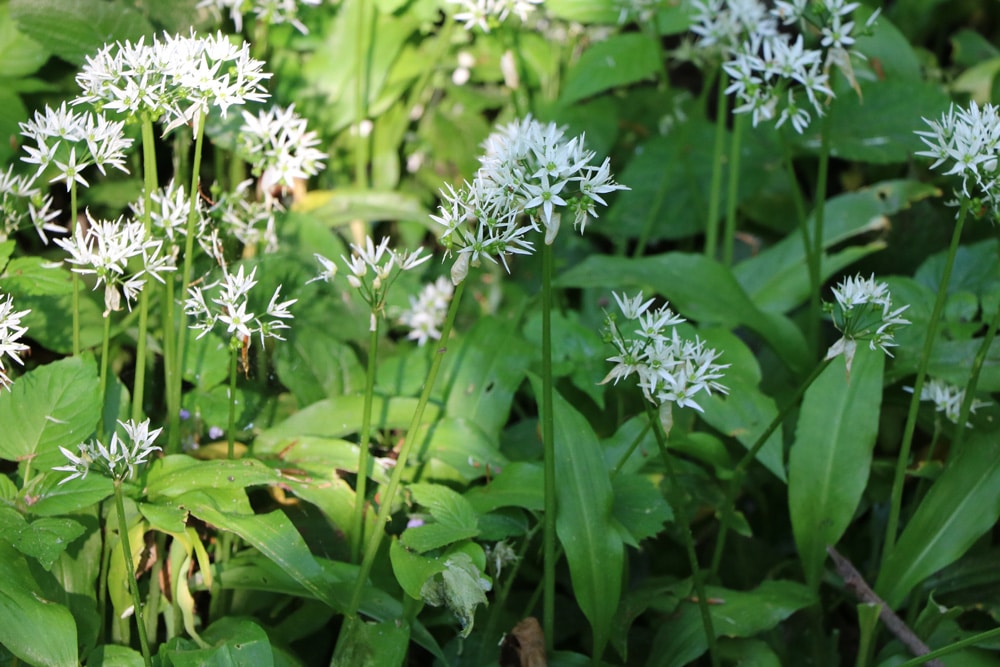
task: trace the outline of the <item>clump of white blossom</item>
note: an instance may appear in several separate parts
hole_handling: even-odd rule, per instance
[[[293,104],[287,108],[273,107],[255,115],[243,110],[244,122],[238,134],[237,149],[242,158],[252,165],[253,174],[260,178],[260,185],[267,199],[270,195],[275,188],[293,188],[297,179],[306,179],[324,169],[323,161],[328,156],[315,147],[321,142],[316,133],[308,130],[306,120],[295,113]]]
[[[459,22],[463,22],[466,29],[470,30],[477,28],[487,33],[503,24],[512,14],[518,17],[522,22],[526,21],[537,5],[541,4],[543,0],[448,0],[449,4],[458,5],[459,10],[454,15],[454,19]]]
[[[496,263],[498,257],[508,271],[507,254],[532,254],[535,244],[525,236],[532,231],[543,234],[545,244],[551,244],[556,238],[564,215],[572,218],[573,224],[582,233],[590,220],[597,217],[596,205],[606,206],[605,193],[628,188],[615,182],[610,172],[610,162],[607,158],[599,165],[591,164],[596,154],[585,147],[583,135],[567,138],[564,130],[553,123],[544,124],[529,116],[499,128],[485,140],[485,155],[480,157],[481,165],[471,182],[467,181],[458,191],[449,185],[443,193],[438,215],[430,217],[445,228],[440,239],[448,254],[457,254],[451,273],[455,285],[464,280],[470,266],[478,265],[482,257]]]
[[[62,466],[54,467],[53,470],[72,473],[59,482],[60,485],[77,478],[84,479],[92,467],[117,481],[121,481],[133,478],[139,466],[147,463],[151,454],[161,448],[153,444],[163,428],[149,430],[150,419],[138,423],[132,420],[118,422],[127,435],[127,439],[120,437],[116,431],[107,446],[97,439],[80,443],[76,454],[63,447],[59,448],[70,463]]]
[[[60,215],[60,210],[51,208],[53,203],[51,196],[36,185],[35,175],[14,174],[14,165],[10,165],[5,172],[0,172],[0,242],[5,241],[28,221],[33,225],[43,242],[48,243],[47,232],[63,232],[64,228],[52,222]]]
[[[249,102],[262,102],[269,96],[263,83],[272,75],[263,71],[263,62],[251,57],[248,43],[237,45],[220,32],[212,36],[197,36],[193,32],[188,36],[164,34],[162,38],[154,37],[148,45],[144,37],[133,44],[129,41],[107,44],[94,55],[89,57],[75,79],[83,92],[72,103],[92,103],[98,111],[115,112],[127,118],[144,118],[161,122],[166,133],[181,125],[194,124],[196,131],[200,116],[215,107],[225,118],[230,107],[243,105]]]
[[[651,308],[655,299],[643,300],[643,293],[639,292],[634,298],[612,293],[628,326],[624,328],[619,325],[617,315],[606,314],[604,337],[606,341],[615,347],[617,353],[606,360],[616,364],[600,384],[619,381],[634,375],[638,386],[647,400],[659,408],[661,421],[668,432],[672,419],[672,405],[704,411],[695,398],[701,393],[708,395],[714,392],[728,393],[727,388],[719,382],[729,366],[715,363],[722,354],[711,348],[707,348],[697,336],[692,340],[682,337],[676,327],[687,320],[672,311],[666,303],[657,308]]]
[[[719,52],[724,60],[723,67],[730,81],[724,92],[736,95],[737,103],[734,113],[750,113],[753,125],[775,119],[778,127],[787,122],[801,135],[809,125],[813,116],[810,110],[818,116],[824,115],[823,99],[835,96],[829,85],[830,67],[837,67],[860,93],[853,73],[852,56],[864,57],[852,49],[855,39],[855,22],[852,15],[861,4],[844,0],[807,0],[777,1],[771,6],[758,0],[691,0],[694,11],[692,32],[697,36],[694,45],[681,51],[685,53]],[[880,12],[875,11],[866,22],[866,29],[871,27]]]
[[[441,336],[440,328],[443,324],[447,313],[449,303],[453,295],[454,287],[446,277],[439,277],[436,281],[426,284],[417,296],[409,298],[409,307],[398,316],[398,323],[410,328],[408,339],[416,340],[419,346],[423,346],[430,340],[439,340]]]
[[[19,365],[24,365],[20,355],[29,350],[28,346],[18,341],[27,332],[27,328],[21,324],[22,318],[28,314],[29,310],[18,311],[14,309],[13,297],[9,294],[0,297],[0,388],[5,388],[9,390],[13,382],[7,373],[4,364],[4,356],[8,357]]]
[[[254,17],[254,23],[262,23],[270,25],[290,24],[303,34],[308,34],[309,30],[298,18],[300,4],[304,5],[317,6],[321,4],[322,0],[254,0],[250,2],[246,0],[200,0],[195,8],[211,8],[218,13],[227,12],[229,17],[233,22],[237,33],[242,32],[244,16],[252,13]]]
[[[224,265],[222,279],[205,285],[193,285],[189,287],[187,299],[184,304],[186,314],[193,318],[189,326],[193,330],[200,331],[198,338],[205,336],[219,324],[224,326],[233,350],[247,349],[254,335],[258,336],[263,347],[267,338],[285,340],[279,332],[290,327],[287,321],[294,317],[288,309],[297,299],[281,301],[281,284],[276,288],[264,313],[259,315],[248,310],[250,290],[258,284],[255,278],[256,266],[247,275],[242,264],[234,276]]]
[[[423,255],[423,247],[408,253],[394,250],[388,247],[390,241],[389,237],[385,237],[376,245],[370,236],[365,239],[364,245],[350,244],[351,254],[349,258],[342,255],[341,260],[346,269],[346,279],[350,285],[370,307],[370,331],[376,331],[378,315],[384,311],[388,290],[402,272],[412,270],[430,259],[431,255]],[[334,278],[338,270],[337,265],[334,261],[316,252],[314,256],[323,269],[306,284],[318,281],[330,283]]]
[[[881,349],[887,355],[892,356],[889,348],[895,346],[894,337],[899,327],[911,323],[900,315],[908,309],[908,304],[893,310],[889,289],[887,283],[875,281],[874,274],[866,280],[860,276],[845,278],[833,291],[836,302],[824,304],[824,309],[831,314],[834,325],[843,336],[829,348],[826,358],[831,359],[844,353],[849,372],[858,341],[868,341],[871,350]]]
[[[986,206],[996,217],[1000,195],[1000,116],[997,105],[989,104],[979,105],[973,100],[965,109],[952,104],[939,121],[924,119],[931,129],[916,132],[928,149],[915,154],[935,159],[931,169],[946,168],[945,175],[954,175],[961,179],[960,195],[974,203],[973,210]]]
[[[154,236],[161,238],[169,245],[171,255],[176,256],[187,233],[187,220],[192,205],[183,185],[172,180],[166,187],[156,189],[150,193],[150,219]],[[197,240],[204,246],[207,244],[209,223],[200,197],[194,202],[195,212],[195,223],[194,227]],[[144,210],[144,198],[140,198],[137,202],[131,203],[130,208],[137,219],[142,219]]]
[[[923,386],[921,392],[921,401],[933,402],[936,411],[944,413],[948,420],[957,425],[960,415],[961,407],[966,395],[966,390],[939,379],[931,378]],[[974,414],[978,409],[990,406],[991,402],[973,398],[970,408],[970,414]],[[913,387],[903,387],[906,392],[913,393]],[[966,422],[966,427],[972,427],[971,422]]]
[[[121,296],[125,297],[126,305],[129,309],[145,285],[147,275],[163,284],[163,273],[175,270],[172,254],[163,253],[163,241],[152,236],[141,222],[120,217],[114,220],[94,219],[88,209],[86,213],[88,225],[77,225],[74,235],[55,240],[55,243],[68,252],[70,257],[67,261],[74,266],[72,271],[79,274],[96,276],[95,289],[104,283],[105,289],[105,315],[121,309]],[[132,261],[134,257],[141,261],[138,269]]]

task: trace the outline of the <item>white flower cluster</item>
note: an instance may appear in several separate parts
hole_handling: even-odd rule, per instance
[[[36,177],[15,174],[11,164],[5,172],[0,172],[0,242],[4,241],[18,230],[27,219],[32,223],[43,242],[48,243],[46,232],[63,232],[64,228],[51,222],[60,215],[60,210],[52,208],[52,199],[50,195],[41,191],[36,185]]]
[[[962,404],[965,399],[966,390],[936,378],[932,378],[925,383],[921,391],[921,400],[933,402],[935,406],[936,411],[944,413],[947,419],[957,425],[959,418]],[[984,408],[990,406],[991,402],[974,399],[970,407],[970,414],[975,413],[977,409]],[[913,393],[913,387],[903,387],[906,392]],[[972,427],[971,423],[967,422],[965,427]]]
[[[97,278],[95,289],[103,283],[105,287],[105,315],[121,309],[121,295],[124,294],[128,309],[138,297],[146,282],[145,275],[151,276],[160,283],[164,282],[162,273],[175,270],[172,254],[162,253],[163,241],[152,237],[141,222],[133,220],[127,222],[122,216],[115,220],[95,220],[87,210],[88,225],[77,225],[74,236],[58,239],[54,242],[70,254],[69,263],[75,265],[73,271],[80,274],[93,274]],[[141,268],[133,272],[129,265],[132,258],[141,258]]]
[[[1000,119],[997,106],[987,103],[981,107],[973,100],[967,108],[958,108],[953,104],[939,121],[924,119],[931,129],[916,132],[929,149],[915,154],[935,159],[933,170],[943,165],[947,168],[946,175],[956,175],[962,179],[961,194],[966,198],[978,199],[996,214],[1000,200]]]
[[[82,91],[73,104],[92,102],[98,110],[112,110],[130,118],[145,117],[165,123],[164,133],[185,124],[198,122],[199,115],[217,107],[225,118],[229,107],[264,101],[269,96],[263,82],[272,75],[263,71],[263,62],[250,57],[249,44],[236,45],[220,32],[213,36],[196,36],[193,32],[188,36],[164,35],[162,40],[154,38],[148,46],[143,37],[134,44],[130,42],[107,44],[97,54],[88,57],[76,80]]]
[[[162,449],[153,444],[158,436],[162,432],[162,428],[149,430],[150,419],[138,423],[132,420],[118,422],[128,435],[128,443],[115,432],[107,447],[97,439],[79,444],[77,455],[63,447],[59,448],[70,463],[63,466],[53,467],[55,471],[72,473],[59,482],[60,485],[77,478],[84,479],[92,467],[118,481],[132,478],[139,466],[145,464],[153,452]]]
[[[65,101],[57,110],[47,106],[41,111],[36,111],[33,118],[27,122],[19,123],[22,135],[33,142],[35,146],[25,144],[24,149],[27,154],[21,158],[24,163],[37,165],[35,179],[53,164],[58,172],[51,182],[64,181],[68,192],[73,182],[90,187],[81,172],[91,165],[95,165],[102,174],[106,174],[105,167],[113,167],[128,174],[125,164],[125,152],[132,146],[133,140],[124,136],[124,122],[110,121],[104,115],[85,112],[78,113],[68,109]]]
[[[308,34],[309,30],[298,18],[299,4],[315,6],[321,4],[322,0],[254,0],[251,5],[245,0],[200,0],[196,8],[208,7],[220,12],[226,11],[234,24],[236,32],[242,32],[244,15],[252,12],[255,17],[255,22],[276,25],[288,23],[304,34]]]
[[[150,195],[151,205],[150,218],[153,226],[154,234],[163,238],[174,248],[179,248],[182,238],[187,234],[187,220],[191,204],[190,199],[186,194],[184,186],[172,180],[167,186],[153,191]],[[205,216],[201,198],[195,202],[197,218],[195,224],[196,235],[200,241],[207,235],[208,220]],[[137,202],[129,205],[137,219],[142,219],[144,208],[144,199],[140,198]]]
[[[693,0],[695,15],[692,30],[698,37],[698,48],[720,48],[727,59],[723,66],[730,81],[725,93],[737,95],[738,105],[733,112],[751,114],[753,125],[777,118],[776,127],[789,121],[797,133],[803,133],[813,118],[805,105],[801,105],[799,95],[803,92],[814,112],[821,117],[825,113],[819,96],[833,97],[828,81],[830,66],[837,66],[856,87],[851,63],[854,23],[851,16],[860,3],[843,0],[808,0],[778,1],[772,8],[757,0]],[[806,49],[805,38],[813,33],[804,29],[807,24],[818,28],[819,44]],[[876,10],[866,23],[869,28],[879,14]],[[789,32],[785,27],[799,24],[800,32]]]
[[[611,175],[609,158],[598,167],[591,164],[596,153],[585,148],[583,135],[566,140],[564,131],[553,123],[543,124],[529,116],[502,127],[485,141],[486,154],[480,158],[481,165],[471,183],[467,181],[457,192],[450,185],[439,208],[440,214],[431,218],[445,227],[441,240],[448,253],[456,252],[458,256],[452,270],[452,280],[456,285],[464,279],[470,265],[477,265],[482,256],[495,263],[498,256],[507,270],[506,254],[531,254],[535,246],[524,236],[530,231],[543,232],[546,245],[553,242],[559,230],[563,212],[573,215],[573,223],[582,233],[589,220],[597,217],[596,205],[608,205],[602,195],[628,187],[615,183]]]
[[[385,236],[376,247],[370,236],[366,238],[364,247],[351,243],[351,258],[340,256],[348,272],[346,278],[351,287],[355,288],[371,309],[370,330],[376,331],[377,314],[384,310],[388,290],[402,272],[410,270],[431,259],[430,255],[422,255],[423,247],[406,254],[388,248],[389,238]],[[321,272],[306,283],[318,281],[331,282],[337,273],[337,263],[317,253],[314,256],[323,268]]]
[[[252,165],[254,175],[260,177],[261,186],[267,198],[275,187],[293,188],[297,179],[306,179],[324,169],[323,160],[328,156],[314,147],[321,143],[315,132],[307,130],[306,120],[295,113],[293,104],[286,109],[276,106],[255,116],[247,111],[243,112],[244,122],[239,132],[238,149],[242,157]]]
[[[458,4],[460,10],[454,16],[455,21],[464,22],[464,27],[470,31],[477,27],[486,33],[499,26],[512,14],[516,15],[522,22],[527,20],[528,16],[534,11],[537,5],[541,4],[542,0],[447,0],[451,4]]]
[[[429,339],[438,340],[442,337],[440,328],[443,324],[454,289],[450,281],[444,277],[439,277],[435,282],[426,284],[417,297],[409,297],[410,306],[398,318],[399,323],[410,328],[408,339],[416,340],[419,346],[425,345]]]
[[[21,319],[30,312],[29,310],[15,311],[13,303],[13,296],[6,295],[0,299],[0,388],[5,388],[9,390],[13,382],[10,377],[6,374],[3,359],[5,355],[19,365],[23,365],[20,354],[28,350],[28,346],[17,341],[27,332],[27,327],[21,326]]]
[[[899,327],[911,323],[900,315],[907,309],[908,305],[893,310],[888,285],[875,281],[874,274],[866,280],[859,275],[853,278],[847,276],[833,291],[835,304],[825,304],[824,309],[831,313],[834,325],[843,335],[827,352],[826,358],[831,359],[843,353],[850,368],[858,340],[868,340],[871,351],[880,348],[887,355],[892,356],[889,348],[895,346],[894,333]]]
[[[623,295],[613,294],[625,319],[635,323],[633,331],[623,332],[619,327],[615,315],[606,315],[605,339],[617,349],[617,354],[608,358],[615,366],[600,383],[617,382],[634,374],[638,376],[638,385],[646,399],[656,406],[660,406],[662,416],[665,407],[674,404],[703,411],[694,397],[701,392],[708,394],[715,392],[727,393],[727,389],[719,381],[728,365],[715,364],[721,353],[707,347],[697,336],[693,341],[682,338],[675,327],[685,321],[665,304],[652,310],[653,299],[644,301],[640,292],[632,300]]]
[[[249,292],[258,283],[255,279],[256,267],[247,276],[241,265],[235,276],[223,267],[223,279],[203,287],[193,284],[188,291],[189,297],[185,302],[185,313],[195,319],[189,325],[191,329],[200,331],[198,338],[203,337],[220,322],[225,325],[234,349],[248,346],[253,335],[258,334],[263,347],[266,338],[285,340],[277,331],[290,328],[286,320],[294,318],[288,308],[298,300],[280,301],[281,284],[277,287],[263,315],[259,316],[252,312],[247,312]],[[215,296],[208,303],[205,296],[205,291],[215,291]]]

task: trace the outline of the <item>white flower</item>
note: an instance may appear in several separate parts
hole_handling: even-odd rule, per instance
[[[210,7],[220,13],[225,10],[233,22],[237,33],[242,32],[244,15],[251,11],[259,22],[272,25],[278,25],[288,23],[295,27],[301,33],[308,34],[308,29],[298,18],[299,4],[316,6],[320,4],[322,0],[255,0],[251,3],[246,0],[200,0],[195,8]]]
[[[430,339],[439,340],[441,336],[440,328],[443,324],[454,289],[451,282],[447,278],[439,277],[435,282],[426,284],[417,297],[409,297],[410,307],[401,314],[398,319],[399,323],[410,328],[408,339],[416,340],[419,346],[423,346]]]
[[[223,279],[203,287],[195,285],[189,287],[187,300],[184,305],[186,314],[193,318],[188,327],[199,332],[198,338],[205,336],[220,322],[224,325],[234,347],[248,345],[253,335],[258,334],[262,347],[268,338],[285,340],[277,331],[290,328],[286,320],[292,319],[294,315],[287,309],[298,300],[280,301],[281,284],[276,288],[262,316],[248,310],[250,292],[258,284],[255,279],[256,267],[247,275],[242,264],[235,275],[223,267]],[[209,302],[204,294],[209,291],[214,292],[215,296]]]
[[[858,276],[845,278],[833,291],[836,303],[826,305],[825,309],[832,314],[834,325],[844,336],[827,351],[826,359],[830,359],[842,353],[847,357],[849,371],[854,347],[857,341],[867,340],[871,350],[880,349],[886,354],[892,356],[889,348],[895,346],[894,335],[898,327],[911,323],[900,316],[909,305],[893,310],[888,285],[875,281],[874,275],[867,279]]]
[[[477,27],[488,34],[492,27],[496,27],[507,19],[511,13],[517,16],[522,22],[527,20],[528,16],[543,0],[447,0],[451,4],[458,4],[461,10],[454,15],[455,21],[464,22],[464,26],[468,31]]]
[[[98,439],[78,445],[79,456],[64,447],[59,448],[70,463],[62,466],[54,467],[55,471],[72,473],[59,482],[60,485],[77,478],[83,479],[92,467],[98,468],[102,474],[106,474],[115,480],[120,481],[134,477],[138,467],[146,463],[153,452],[162,449],[153,443],[162,431],[162,427],[149,431],[149,418],[139,424],[132,420],[117,422],[126,431],[127,439],[120,438],[117,433],[113,434],[107,447]]]
[[[995,210],[1000,190],[997,185],[1000,174],[1000,113],[996,105],[986,104],[981,107],[973,100],[966,109],[951,105],[938,121],[923,119],[932,129],[915,132],[929,149],[915,154],[935,159],[931,167],[935,169],[943,165],[947,167],[945,175],[958,175],[962,181],[961,192],[964,197],[980,197]]]
[[[27,332],[27,327],[21,326],[21,319],[28,314],[31,310],[15,311],[11,294],[0,297],[0,388],[5,388],[9,390],[13,382],[6,373],[3,360],[5,355],[18,365],[24,365],[19,355],[29,350],[28,346],[17,341]]]
[[[238,135],[238,146],[241,156],[253,166],[254,174],[261,178],[261,186],[267,197],[275,187],[293,188],[297,179],[306,179],[324,168],[323,161],[328,155],[315,148],[320,142],[316,132],[307,130],[306,120],[297,115],[292,104],[289,108],[273,107],[265,112],[260,112],[255,116],[244,110],[243,115],[244,123]]]
[[[936,411],[944,413],[947,419],[953,423],[958,424],[962,404],[965,399],[966,390],[936,378],[932,378],[925,383],[921,391],[921,400],[934,402]],[[990,406],[992,402],[973,399],[970,409],[970,414],[974,414],[978,409]],[[913,387],[904,387],[904,391],[913,392]],[[966,427],[972,427],[971,422],[966,422]]]

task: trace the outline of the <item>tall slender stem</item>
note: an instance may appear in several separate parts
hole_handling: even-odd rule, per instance
[[[894,476],[890,500],[890,508],[881,562],[884,566],[890,556],[895,544],[898,529],[904,482],[915,430],[918,411],[930,357],[934,344],[962,231],[969,207],[968,200],[963,200],[960,209],[942,274],[941,281],[931,316],[926,328],[926,335],[914,384],[914,388],[908,412]]]
[[[205,116],[204,112],[200,112],[196,122],[195,137],[195,149],[191,172],[191,182],[188,194],[190,199],[186,229],[181,289],[181,298],[185,298],[191,279],[198,212],[197,207],[200,188],[199,176],[203,149]],[[175,333],[177,337],[175,348],[173,377],[171,379],[172,384],[167,388],[168,396],[168,405],[178,409],[181,403],[182,382],[187,334],[186,314],[182,309],[179,314],[179,324]],[[179,420],[167,423],[178,425],[169,431],[168,451],[176,451],[179,447],[180,439]]]
[[[652,425],[657,443],[671,486],[675,517],[679,524],[682,538],[692,572],[692,577],[696,594],[704,632],[710,655],[711,664],[716,667],[720,664],[716,651],[714,629],[703,580],[702,571],[699,564],[688,517],[688,509],[683,490],[680,486],[678,476],[667,447],[667,437],[659,417],[651,404],[646,402],[647,414]]]
[[[118,518],[120,543],[125,564],[125,570],[133,603],[134,617],[136,621],[143,658],[146,667],[151,667],[152,663],[150,651],[142,609],[142,605],[139,593],[134,564],[132,557],[127,522],[125,516],[122,487],[122,481],[117,479],[114,482],[114,493]]]
[[[544,490],[543,563],[543,628],[547,651],[551,651],[554,634],[556,539],[556,517],[555,460],[551,322],[552,297],[553,251],[551,245],[542,244],[542,381],[541,431],[543,447]]]
[[[369,537],[350,600],[346,609],[346,616],[350,617],[356,614],[360,606],[363,591],[385,532],[384,528],[388,520],[408,459],[416,440],[417,431],[419,427],[445,353],[447,349],[447,342],[451,332],[465,285],[464,281],[455,288],[445,322],[441,330],[441,346],[432,362],[404,441],[399,451],[396,463],[384,492],[377,516],[375,529]]]
[[[143,413],[148,323],[151,290],[143,289],[139,296],[139,316],[135,366],[135,377],[133,389],[131,417],[135,422],[140,421]],[[142,220],[147,234],[151,231],[152,224],[151,213],[151,195],[158,185],[155,139],[152,118],[143,117],[141,124],[143,159],[143,175],[144,179]]]
[[[237,373],[237,357],[239,350],[230,345],[229,384],[229,406],[227,436],[227,458],[231,460],[234,456],[235,432],[236,383]]]
[[[727,77],[721,66],[718,70],[718,86],[716,104],[715,133],[712,156],[713,156],[708,215],[706,220],[705,255],[713,260],[716,256],[718,243],[719,214],[721,195],[723,158],[726,136],[726,123],[727,97],[725,93]]]
[[[99,382],[99,397],[102,408],[97,430],[99,437],[103,438],[105,435],[105,416],[104,409],[106,396],[110,346],[110,313],[104,317]]]
[[[78,273],[71,271],[72,289],[72,315],[73,319],[72,346],[73,356],[79,356],[81,351],[80,316],[80,289],[81,281]],[[71,214],[69,230],[71,235],[75,235],[76,231],[78,211],[77,194],[77,186],[76,181],[71,179],[70,184]]]
[[[358,470],[355,493],[355,503],[353,515],[351,538],[351,562],[359,562],[361,555],[361,546],[363,542],[364,524],[364,512],[366,501],[366,491],[369,462],[369,450],[377,352],[379,321],[376,313],[373,313],[375,326],[371,327],[367,366],[367,372],[361,430],[359,434],[359,447]]]
[[[723,511],[710,569],[710,575],[713,579],[717,576],[724,548],[727,533],[732,523],[735,500],[740,488],[747,469],[768,440],[794,409],[808,388],[830,363],[833,359],[826,359],[817,365],[809,376],[799,387],[794,395],[760,435],[737,464],[732,474],[729,486],[723,504]]]
[[[807,254],[810,284],[810,301],[807,337],[809,348],[813,358],[818,357],[820,349],[819,338],[821,315],[822,262],[824,251],[824,227],[826,198],[830,151],[829,128],[829,112],[823,116],[821,124],[821,142],[814,204],[812,242],[811,252]]]
[[[738,195],[739,191],[739,174],[742,150],[742,137],[746,121],[745,114],[735,114],[733,124],[733,135],[731,139],[727,188],[726,214],[722,252],[723,256],[722,261],[725,266],[731,266],[733,261],[736,225]]]

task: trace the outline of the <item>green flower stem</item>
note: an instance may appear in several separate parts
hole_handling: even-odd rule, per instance
[[[151,613],[145,616],[147,637],[153,637],[154,643],[157,638],[157,629],[159,613],[161,602],[161,586],[150,584],[145,609],[151,610]],[[150,574],[150,582],[159,582],[166,558],[156,558],[153,562]],[[156,554],[166,554],[167,547],[166,543],[167,533],[156,531]]]
[[[897,461],[890,500],[890,507],[881,562],[885,565],[894,547],[898,529],[904,482],[914,435],[922,391],[926,378],[929,359],[932,352],[963,227],[967,216],[969,205],[968,200],[962,200],[960,211],[956,223],[942,275],[940,285],[931,316],[926,329],[926,336],[915,380],[914,387]]]
[[[175,378],[181,375],[181,369],[178,368],[176,351],[178,335],[174,327],[176,313],[174,300],[175,290],[174,275],[166,276],[163,290],[162,343],[164,358],[164,367],[165,397],[167,408],[167,432],[171,434],[177,433],[179,444],[180,421],[180,412],[179,397],[169,390],[174,384]]]
[[[99,381],[99,398],[101,402],[102,408],[101,414],[99,418],[97,432],[102,439],[105,437],[104,408],[104,404],[106,396],[110,349],[110,313],[103,318],[103,329],[101,359]]]
[[[148,323],[151,290],[142,289],[139,299],[139,316],[135,365],[135,377],[133,389],[131,417],[135,422],[140,421],[143,413]],[[147,234],[151,229],[151,195],[158,185],[155,139],[152,118],[142,117],[141,129],[143,156],[143,170],[144,180],[142,221]]]
[[[375,325],[370,334],[366,381],[361,430],[359,434],[359,446],[358,469],[351,537],[351,562],[355,563],[360,561],[364,529],[364,513],[366,501],[366,490],[370,455],[369,451],[374,388],[378,342],[379,321],[377,313],[373,313]]]
[[[727,186],[726,214],[722,253],[723,251],[722,263],[728,267],[732,265],[734,250],[739,182],[739,176],[742,148],[742,138],[746,122],[745,114],[735,114],[733,120],[733,135],[731,140],[729,156],[729,170]]]
[[[544,485],[543,565],[544,592],[543,597],[543,627],[547,652],[551,652],[554,635],[555,599],[556,530],[556,488],[553,398],[552,349],[551,322],[552,298],[553,251],[550,245],[542,244],[542,381],[541,431],[543,447]]]
[[[239,350],[230,345],[229,392],[229,406],[227,436],[227,458],[231,460],[234,458],[235,430],[236,394],[237,362],[237,357]]]
[[[609,473],[610,477],[613,478],[617,475],[642,441],[651,428],[651,424],[647,423],[633,441],[625,453],[621,457]]]
[[[687,503],[684,498],[684,491],[680,487],[677,474],[667,447],[667,436],[657,413],[652,404],[646,401],[646,411],[653,428],[658,447],[670,482],[675,517],[678,522],[692,572],[692,577],[696,594],[704,632],[710,655],[711,664],[716,667],[720,664],[715,645],[715,635],[708,600],[705,591],[702,571],[699,564],[689,521]]]
[[[731,526],[734,514],[734,505],[748,467],[755,460],[757,455],[771,436],[797,406],[804,393],[833,360],[824,358],[801,384],[795,394],[750,447],[734,468],[726,495],[722,507],[722,514],[710,570],[710,576],[713,580],[717,577],[728,531]]]
[[[465,285],[464,281],[455,288],[445,322],[441,330],[441,346],[430,367],[416,408],[397,458],[396,462],[382,498],[376,520],[376,528],[369,537],[345,616],[349,618],[354,616],[359,609],[364,588],[385,533],[384,528],[388,520],[411,451],[416,439],[416,435],[443,359]]]
[[[967,429],[966,425],[968,421],[975,398],[975,394],[983,366],[989,350],[995,338],[997,330],[1000,325],[1000,304],[997,309],[974,359],[969,380],[965,388],[965,394],[960,409],[956,431],[949,453],[949,458],[959,451],[964,440]]]
[[[921,665],[925,665],[928,661],[951,654],[965,648],[978,645],[993,639],[1000,637],[1000,626],[999,627],[974,635],[940,648],[931,651],[915,658],[897,664],[896,667],[917,667]]]
[[[822,313],[821,293],[822,285],[822,263],[824,251],[824,222],[830,152],[829,127],[830,114],[826,113],[823,117],[821,128],[821,142],[814,205],[812,241],[813,246],[811,252],[807,254],[810,284],[809,318],[807,331],[809,348],[814,358],[818,357],[820,352],[819,336]]]
[[[727,79],[721,66],[718,70],[718,84],[716,104],[715,133],[713,148],[713,158],[708,215],[706,220],[705,255],[710,258],[715,259],[717,251],[720,202],[722,183],[723,159],[726,137],[726,124],[727,98],[725,91]]]
[[[72,291],[72,314],[73,322],[72,343],[73,357],[79,356],[81,352],[80,295],[80,277],[75,271],[71,271]],[[71,210],[70,227],[69,231],[72,237],[76,232],[78,211],[77,194],[77,186],[75,180],[70,180],[70,188]]]
[[[134,607],[134,616],[139,635],[140,645],[146,667],[151,667],[152,663],[145,625],[143,618],[142,608],[128,534],[128,528],[125,515],[121,480],[115,479],[114,484],[114,492],[118,521],[120,544],[125,564],[125,570]]]
[[[188,193],[190,200],[186,229],[184,257],[181,278],[181,297],[185,298],[191,279],[197,216],[197,203],[200,190],[199,177],[204,141],[205,112],[200,112],[197,121],[197,130],[195,136],[195,148],[191,173],[191,181]],[[167,403],[178,410],[178,420],[169,420],[167,424],[176,424],[178,427],[169,429],[167,451],[171,452],[178,451],[180,443],[179,420],[179,408],[181,404],[182,380],[187,333],[187,314],[181,309],[178,317],[179,323],[176,330],[176,342],[174,360],[174,367],[167,390]]]

